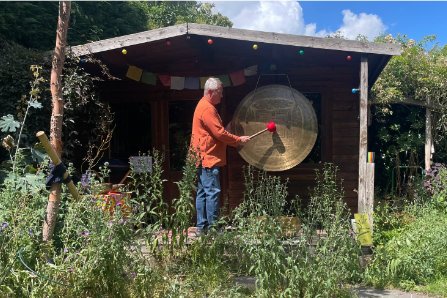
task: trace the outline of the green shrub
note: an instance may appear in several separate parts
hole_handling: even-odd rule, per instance
[[[445,212],[434,209],[429,206],[422,207],[418,206],[418,215],[413,222],[402,228],[401,232],[382,246],[377,247],[372,264],[368,269],[366,273],[366,277],[367,281],[376,286],[384,286],[391,285],[410,288],[418,284],[424,284],[432,280],[438,276],[445,276],[447,273],[447,252],[445,248],[447,245],[447,217]]]
[[[249,183],[248,192],[251,188],[254,198],[236,210],[235,219],[237,219],[242,246],[241,263],[250,264],[248,272],[256,277],[256,295],[260,297],[312,297],[347,296],[350,292],[342,285],[359,280],[360,276],[360,269],[358,259],[359,247],[355,240],[351,237],[350,228],[349,212],[344,202],[344,194],[341,185],[337,179],[337,167],[326,163],[321,171],[317,171],[316,186],[313,190],[308,210],[300,212],[302,224],[302,235],[294,240],[282,241],[280,236],[281,228],[280,224],[275,216],[265,215],[263,220],[259,220],[258,214],[267,214],[260,208],[262,200],[257,198],[260,191],[256,192],[257,181],[251,182],[252,178],[248,179]],[[275,189],[285,189],[285,184],[278,179],[272,179],[278,186],[269,188],[261,193],[273,193]],[[265,180],[265,174],[257,176]],[[317,234],[317,230],[325,231]]]

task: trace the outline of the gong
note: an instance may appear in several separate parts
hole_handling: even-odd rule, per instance
[[[266,132],[255,137],[238,149],[239,154],[249,164],[266,171],[283,171],[294,167],[304,160],[311,151],[315,143],[318,131],[317,118],[311,102],[300,92],[288,86],[280,85],[267,85],[254,90],[244,97],[238,106],[232,120],[232,129],[236,135],[251,135],[265,128],[269,121],[276,122],[276,133]]]

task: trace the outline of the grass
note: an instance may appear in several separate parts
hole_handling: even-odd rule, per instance
[[[415,290],[419,292],[423,292],[424,293],[437,295],[443,297],[447,297],[447,277],[441,277],[423,286],[419,286],[415,287]]]

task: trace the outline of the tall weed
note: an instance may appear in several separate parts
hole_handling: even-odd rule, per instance
[[[344,193],[340,182],[337,177],[337,168],[330,164],[325,164],[321,171],[317,171],[316,185],[312,193],[307,211],[300,210],[302,225],[301,236],[291,240],[280,240],[281,226],[277,219],[276,215],[281,215],[280,208],[284,206],[283,202],[269,210],[274,212],[267,212],[261,207],[267,202],[275,203],[270,200],[259,198],[259,194],[272,194],[277,189],[286,189],[284,183],[277,179],[273,180],[280,185],[272,187],[276,184],[262,183],[270,188],[262,191],[256,191],[256,187],[262,187],[255,178],[268,179],[265,173],[256,177],[249,168],[246,175],[248,183],[247,192],[247,200],[235,212],[242,244],[241,262],[249,264],[248,273],[256,276],[256,295],[260,297],[338,297],[351,295],[344,285],[360,280],[360,268],[358,260],[359,246],[351,236],[350,223],[350,214],[344,202]],[[263,220],[259,220],[259,214],[266,215]]]

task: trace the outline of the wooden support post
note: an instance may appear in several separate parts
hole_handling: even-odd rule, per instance
[[[425,171],[430,170],[432,158],[431,158],[433,142],[432,139],[432,117],[430,108],[428,107],[430,104],[430,99],[428,99],[427,102],[426,112],[425,131],[425,159],[424,157],[425,163]]]
[[[371,234],[373,233],[373,217],[374,195],[374,188],[375,168],[375,164],[373,163],[367,163],[366,166],[366,198],[365,202],[364,211],[368,216],[369,224],[370,224]]]
[[[367,213],[366,206],[366,175],[367,153],[367,120],[368,98],[368,59],[366,55],[361,55],[360,76],[360,94],[359,117],[360,128],[359,143],[359,169],[358,192],[358,213]]]

